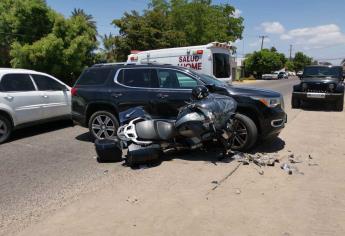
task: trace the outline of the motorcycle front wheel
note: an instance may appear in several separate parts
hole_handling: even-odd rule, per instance
[[[256,126],[254,122],[248,117],[242,114],[237,113],[234,117],[233,126],[233,139],[231,149],[237,151],[247,151],[251,149],[256,142],[257,140],[258,135],[258,131]]]

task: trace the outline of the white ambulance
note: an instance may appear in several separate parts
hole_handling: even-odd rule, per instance
[[[194,69],[200,73],[216,77],[217,79],[231,83],[232,82],[231,53],[232,46],[227,43],[212,42],[206,45],[172,48],[144,51],[132,51],[128,58],[128,63],[154,63],[167,64],[179,66]]]

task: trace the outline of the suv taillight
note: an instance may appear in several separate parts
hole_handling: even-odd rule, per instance
[[[71,94],[72,96],[76,96],[77,94],[77,88],[75,87],[74,86],[71,90]]]

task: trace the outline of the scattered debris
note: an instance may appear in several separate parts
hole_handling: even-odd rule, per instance
[[[218,181],[214,181],[210,182],[213,184],[218,184]]]
[[[134,197],[128,197],[126,201],[130,203],[131,203],[135,204],[139,202],[138,198]]]
[[[104,170],[103,174],[108,174],[109,171],[108,170]]]
[[[238,187],[235,192],[237,194],[241,194],[241,191]]]
[[[294,173],[304,175],[304,173],[299,171],[299,170],[296,166],[288,164],[289,163],[285,163],[281,165],[281,169],[282,169],[288,173],[290,175],[292,175]]]
[[[290,175],[292,174],[292,170],[290,165],[286,163],[285,162],[282,166],[281,164],[281,169],[282,169],[287,172],[288,172],[289,176]]]
[[[250,154],[239,152],[235,152],[232,158],[236,160],[244,165],[248,165],[252,163],[261,168],[267,166],[275,166],[275,163],[280,163],[281,159],[280,159],[278,154],[276,153],[272,154],[262,153]],[[302,174],[303,175],[304,173],[299,171],[297,167],[293,164],[303,163],[304,162],[300,160],[300,156],[296,156],[293,152],[292,154],[290,149],[287,151],[291,153],[287,156],[288,159],[288,163],[283,163],[280,167],[290,175],[294,173]],[[264,175],[264,170],[255,168],[255,169],[260,175]],[[311,155],[309,155],[308,159],[312,159]]]
[[[236,152],[232,157],[232,158],[237,160],[237,161],[242,163],[243,165],[247,165],[251,163],[253,163],[260,167],[265,166],[274,166],[275,164],[280,162],[277,155],[276,154],[272,156],[265,154],[259,154],[261,153],[253,154],[247,154],[239,152]]]

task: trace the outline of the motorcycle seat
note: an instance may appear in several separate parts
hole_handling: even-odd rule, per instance
[[[174,135],[175,131],[175,126],[173,121],[161,120],[147,120],[136,123],[136,132],[139,140],[167,140],[171,139]]]

